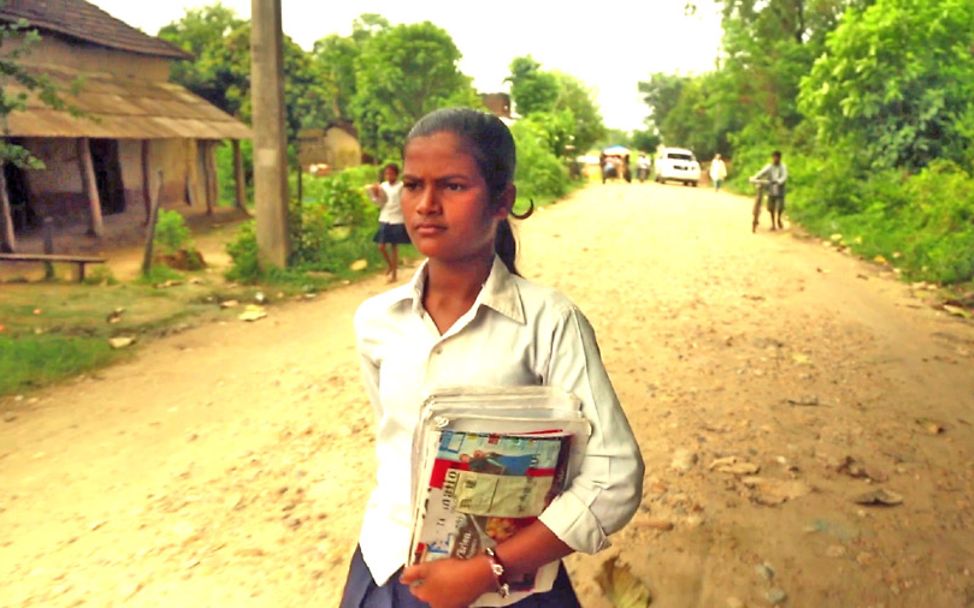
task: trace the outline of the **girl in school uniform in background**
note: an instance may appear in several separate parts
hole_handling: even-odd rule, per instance
[[[365,383],[376,414],[377,474],[340,608],[464,608],[484,593],[502,591],[503,583],[577,551],[594,553],[609,546],[607,536],[627,524],[640,503],[644,467],[638,446],[603,365],[592,327],[582,313],[561,293],[523,279],[515,267],[516,243],[508,218],[515,200],[515,146],[510,131],[496,116],[468,109],[445,109],[426,115],[411,130],[405,143],[402,203],[406,227],[416,248],[428,258],[409,283],[365,301],[355,315],[355,328]],[[577,395],[593,430],[579,474],[534,523],[483,555],[467,560],[447,559],[404,567],[410,541],[411,459],[413,435],[425,396],[435,387],[462,385],[554,385]],[[563,565],[552,590],[521,599],[515,606],[571,608],[579,605]]]
[[[387,264],[386,274],[390,283],[397,281],[398,265],[398,245],[411,243],[405,228],[401,203],[402,182],[398,182],[399,174],[399,167],[394,163],[388,163],[383,170],[383,181],[373,184],[369,188],[369,194],[373,201],[380,205],[379,227],[373,238]]]

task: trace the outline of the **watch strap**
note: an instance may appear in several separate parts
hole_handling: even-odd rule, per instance
[[[492,547],[485,547],[484,552],[490,563],[491,571],[494,577],[498,594],[503,598],[507,598],[510,594],[510,586],[506,579],[506,568]]]

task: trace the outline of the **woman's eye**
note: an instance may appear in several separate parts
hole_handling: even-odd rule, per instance
[[[417,182],[404,182],[403,187],[404,189],[412,191],[418,189],[419,185]]]
[[[455,183],[450,183],[446,185],[447,189],[454,192],[459,192],[464,190],[465,188],[463,184]]]

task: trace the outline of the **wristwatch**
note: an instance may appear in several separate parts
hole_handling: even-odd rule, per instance
[[[510,587],[505,578],[505,568],[503,564],[492,547],[485,547],[484,552],[490,562],[491,571],[494,576],[497,587],[498,594],[503,598],[507,598],[510,594]]]

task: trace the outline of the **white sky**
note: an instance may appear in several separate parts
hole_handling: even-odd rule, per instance
[[[693,16],[684,15],[685,0],[612,0],[601,2],[574,3],[545,0],[498,0],[476,3],[453,0],[354,0],[350,2],[322,2],[314,0],[283,0],[283,30],[304,48],[310,48],[314,41],[332,33],[348,35],[353,19],[363,13],[379,13],[394,23],[411,23],[429,20],[449,32],[463,55],[461,70],[474,78],[474,85],[482,92],[508,90],[503,82],[512,58],[529,53],[547,69],[559,70],[576,76],[596,91],[605,122],[611,127],[629,130],[640,127],[647,111],[636,89],[638,81],[655,72],[699,73],[712,68],[718,52],[721,32],[719,12],[714,3],[703,0],[699,11]],[[114,16],[153,35],[164,25],[181,17],[187,8],[207,6],[210,0],[89,0]],[[250,15],[250,0],[222,0],[244,18]],[[609,9],[600,13],[596,7]]]

